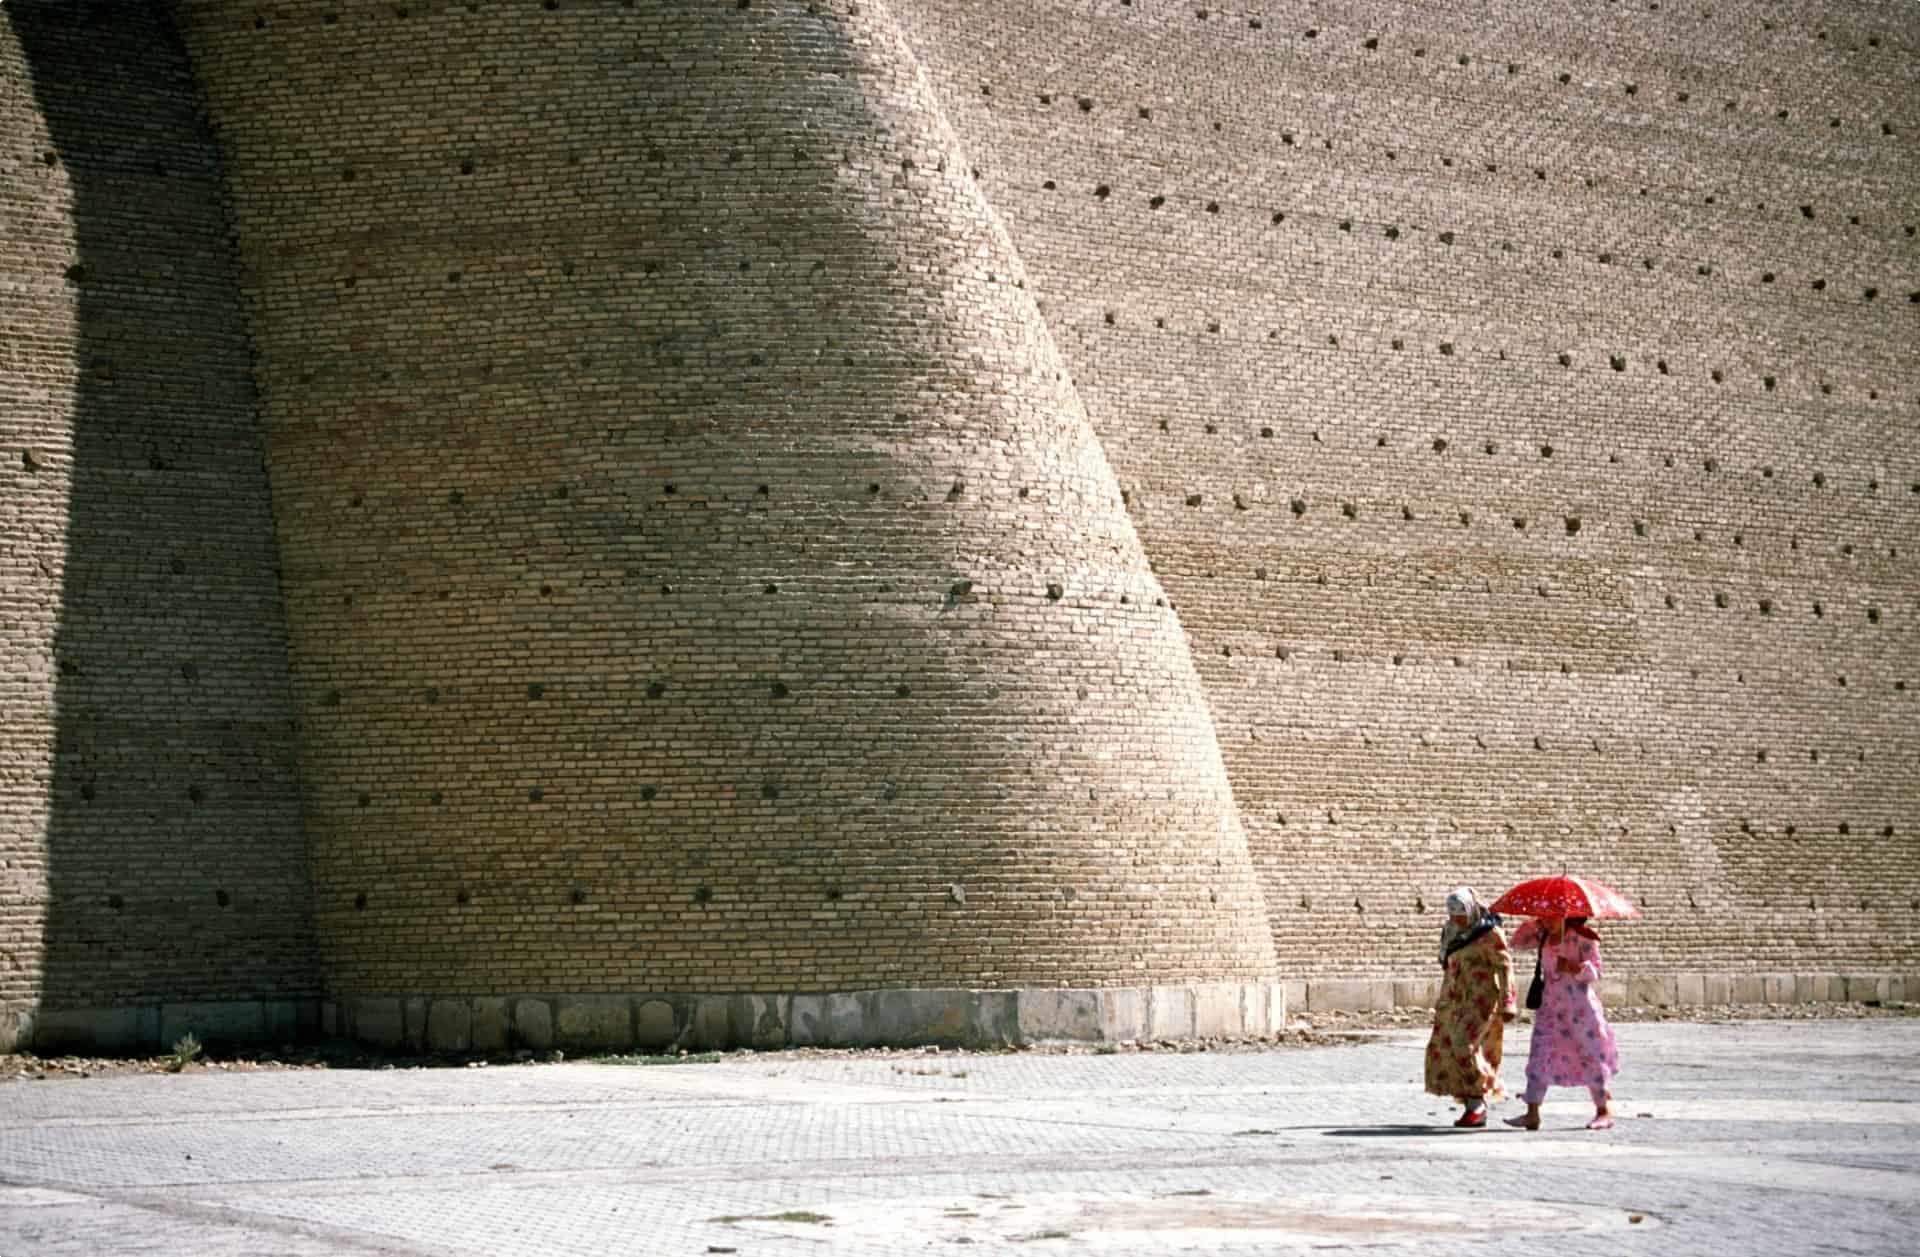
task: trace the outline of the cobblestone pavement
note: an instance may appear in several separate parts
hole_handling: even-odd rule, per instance
[[[804,1254],[1279,1252],[1496,1240],[1550,1244],[1557,1254],[1907,1253],[1920,1233],[1920,1019],[1842,1022],[1623,1025],[1618,1129],[1587,1133],[1584,1096],[1556,1091],[1543,1132],[1452,1130],[1452,1107],[1419,1094],[1420,1033],[1384,1031],[1347,1046],[1201,1053],[744,1055],[670,1068],[583,1064],[368,1071],[211,1072],[0,1084],[0,1254],[436,1254]],[[1507,1070],[1517,1088],[1526,1036],[1518,1033]]]

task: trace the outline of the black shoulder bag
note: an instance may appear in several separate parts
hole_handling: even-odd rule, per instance
[[[1537,1010],[1542,1006],[1544,987],[1544,980],[1541,967],[1544,948],[1544,940],[1542,940],[1540,947],[1536,949],[1536,963],[1535,972],[1525,997],[1524,1006],[1530,1010]]]

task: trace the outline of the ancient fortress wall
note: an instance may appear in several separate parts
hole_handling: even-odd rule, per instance
[[[886,10],[874,5],[203,4],[180,9],[227,165],[255,344],[283,567],[319,943],[335,998],[1040,987],[1271,982],[1274,972],[1264,908],[1187,644],[1007,242]]]
[[[1920,683],[1920,365],[1920,78],[1910,5],[1294,4],[926,0],[897,10],[1019,251],[1200,666],[1288,977],[1423,972],[1439,896],[1455,881],[1490,888],[1563,865],[1614,881],[1648,906],[1648,922],[1612,931],[1615,965],[1644,974],[1910,968],[1920,936],[1920,789],[1915,722]]]
[[[14,4],[0,8],[0,568],[0,1049],[35,1032],[50,1042],[75,1029],[111,1042],[147,1041],[211,1022],[242,1033],[291,1035],[290,1009],[318,995],[275,543],[244,324],[214,142],[196,103],[192,70],[169,26],[139,5]]]
[[[1648,921],[1610,932],[1609,957],[1663,999],[1724,997],[1734,974],[1800,974],[1766,995],[1841,994],[1828,975],[1912,973],[1920,949],[1915,716],[1920,532],[1920,208],[1915,37],[1904,5],[1203,4],[1153,0],[196,0],[120,6],[13,0],[0,11],[0,269],[14,303],[1,353],[9,716],[0,732],[0,1040],[88,1025],[132,1041],[200,1020],[271,1033],[325,988],[330,1028],[393,1044],[821,1042],[1260,1030],[1280,1014],[1274,979],[1315,980],[1315,1000],[1421,999],[1444,891],[1567,866],[1614,881],[1648,906]]]

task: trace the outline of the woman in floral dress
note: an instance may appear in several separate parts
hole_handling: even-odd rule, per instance
[[[1541,971],[1545,980],[1541,1006],[1535,1017],[1526,1072],[1526,1115],[1507,1119],[1508,1124],[1536,1131],[1540,1125],[1540,1107],[1550,1086],[1584,1086],[1595,1103],[1595,1114],[1587,1129],[1611,1129],[1610,1080],[1619,1069],[1616,1036],[1605,1017],[1597,989],[1603,972],[1596,934],[1581,917],[1526,922],[1515,934],[1512,944],[1517,951],[1540,948]]]
[[[1498,916],[1484,909],[1471,889],[1463,887],[1448,895],[1449,924],[1443,929],[1440,957],[1445,971],[1425,1060],[1425,1091],[1453,1098],[1464,1106],[1456,1127],[1483,1127],[1486,1122],[1486,1099],[1502,1095],[1498,1077],[1502,1057],[1504,1024],[1516,1014],[1510,956]]]

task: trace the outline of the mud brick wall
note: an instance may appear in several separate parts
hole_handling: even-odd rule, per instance
[[[1567,867],[1613,881],[1647,906],[1648,921],[1612,930],[1612,956],[1627,971],[1895,968],[1920,945],[1920,635],[1920,366],[1920,74],[1910,5],[1500,3],[1478,6],[1045,0],[993,5],[927,0],[896,10],[1020,254],[1159,576],[1179,605],[1265,890],[1282,971],[1290,976],[1426,972],[1443,892]]]
[[[843,989],[1271,979],[1266,916],[1184,632],[1145,555],[1024,275],[885,7],[869,3],[549,3],[183,3],[180,18],[222,139],[252,318],[282,554],[319,934],[332,993]]]
[[[0,11],[0,536],[0,1040],[10,1041],[24,1011],[177,1001],[289,998],[317,994],[273,529],[233,253],[223,213],[217,150],[199,110],[185,52],[149,6],[11,2]]]

